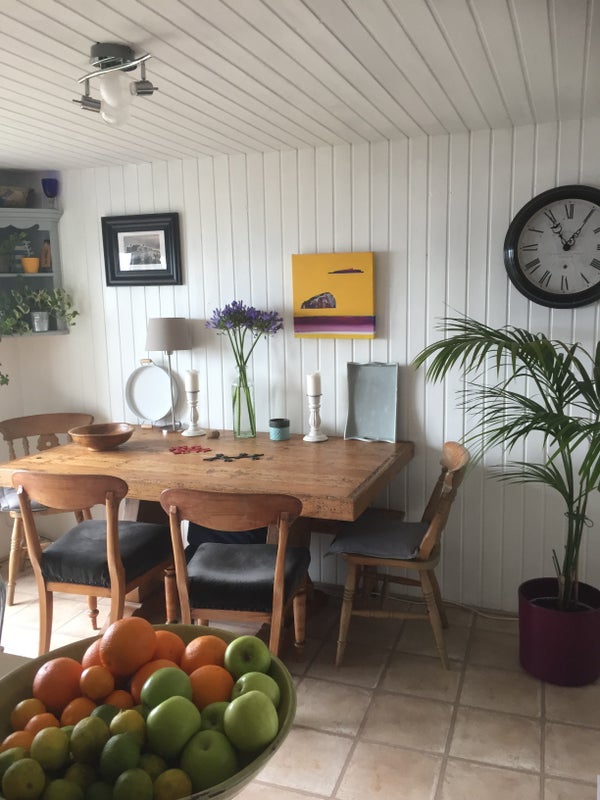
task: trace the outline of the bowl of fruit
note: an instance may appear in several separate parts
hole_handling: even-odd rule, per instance
[[[295,685],[289,671],[260,638],[194,625],[153,625],[138,617],[129,617],[109,625],[101,636],[84,639],[32,660],[0,680],[0,797],[10,800],[26,798],[50,800],[129,800],[133,797],[143,800],[196,800],[217,796],[222,800],[234,797],[254,778],[281,745],[291,729],[296,709]]]

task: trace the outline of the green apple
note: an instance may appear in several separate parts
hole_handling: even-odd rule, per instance
[[[224,727],[223,718],[225,710],[229,704],[229,701],[217,701],[204,707],[201,713],[201,730],[216,730],[224,734]]]
[[[247,672],[253,671],[265,673],[269,670],[271,662],[271,654],[266,644],[256,636],[250,635],[243,635],[236,638],[229,643],[224,654],[224,666],[232,675],[236,679]]]
[[[215,785],[231,777],[238,771],[238,762],[235,750],[225,734],[215,730],[204,730],[195,734],[184,747],[180,760],[180,767],[188,774],[191,779],[194,792],[198,792]]]
[[[179,696],[174,696],[165,700],[150,711],[146,721],[147,744],[150,750],[168,761],[178,756],[191,737],[200,730],[201,720],[200,712],[190,699]]]
[[[236,682],[233,687],[231,694],[231,701],[248,691],[255,690],[261,691],[269,697],[275,707],[278,707],[280,700],[280,688],[276,681],[270,676],[264,673],[254,671],[243,674]]]
[[[259,752],[277,736],[279,725],[277,712],[271,700],[262,691],[250,690],[230,702],[224,714],[224,722],[225,734],[232,744],[242,752]]]
[[[174,696],[181,696],[191,700],[192,698],[192,689],[189,677],[183,670],[178,667],[164,667],[157,670],[149,676],[143,685],[140,693],[140,697],[142,705],[152,709],[168,698]]]

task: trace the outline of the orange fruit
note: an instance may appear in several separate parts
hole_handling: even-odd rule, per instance
[[[33,715],[46,712],[46,708],[42,702],[36,698],[31,697],[18,702],[13,709],[10,716],[10,723],[13,730],[23,730],[26,724]]]
[[[80,686],[82,694],[91,699],[98,701],[104,698],[114,690],[115,686],[115,681],[113,676],[108,668],[97,664],[84,669],[80,678]]]
[[[140,617],[127,617],[110,624],[100,639],[100,660],[115,676],[130,676],[144,664],[152,659],[156,646],[156,637],[154,629],[148,621]]]
[[[49,727],[60,727],[60,721],[52,712],[44,712],[33,716],[27,723],[24,730],[34,734],[43,729]]]
[[[39,668],[34,677],[33,682],[32,694],[44,704],[47,710],[59,715],[67,704],[73,699],[81,695],[79,682],[83,669],[81,663],[69,657],[57,657],[46,662]]]
[[[35,733],[31,731],[22,730],[18,730],[6,736],[0,745],[0,752],[15,747],[21,747],[28,752],[34,737]]]
[[[224,654],[228,643],[213,634],[208,634],[203,636],[199,636],[191,640],[185,647],[180,659],[179,666],[190,675],[195,669],[205,665],[214,665],[223,666],[224,662]]]
[[[135,703],[130,692],[122,689],[116,689],[103,699],[103,704],[112,705],[120,709],[127,709],[132,708]]]
[[[179,665],[181,656],[185,648],[185,644],[181,638],[174,632],[166,630],[155,630],[157,644],[156,649],[153,655],[153,660],[160,659],[168,659]]]
[[[87,648],[82,657],[81,662],[82,666],[84,669],[94,665],[99,665],[101,664],[99,648],[101,639],[99,637]]]
[[[69,725],[74,725],[82,719],[90,715],[93,709],[96,708],[96,703],[88,697],[82,696],[74,699],[68,703],[62,712],[60,722],[62,726]]]
[[[230,700],[231,694],[234,684],[234,680],[230,673],[224,667],[213,664],[206,664],[194,670],[189,676],[192,687],[192,701],[201,712],[208,705],[217,702]]]
[[[141,699],[141,690],[143,685],[149,676],[159,669],[165,667],[176,667],[179,665],[169,659],[159,658],[148,662],[138,669],[131,679],[129,689],[134,701],[134,705],[139,704]]]

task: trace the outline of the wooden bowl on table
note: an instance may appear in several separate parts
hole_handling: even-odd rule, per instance
[[[189,796],[186,800],[207,800],[212,797],[221,800],[229,800],[234,797],[252,780],[257,776],[281,745],[291,730],[296,710],[296,691],[293,678],[281,660],[273,655],[268,674],[276,681],[280,689],[280,700],[277,710],[279,718],[279,730],[274,740],[257,756],[247,763],[234,775],[228,779]],[[80,661],[85,651],[100,636],[93,636],[56,649],[19,667],[0,680],[0,742],[10,731],[10,713],[18,701],[32,696],[32,682],[37,671],[45,662],[58,657],[69,657]],[[176,633],[186,644],[198,636],[210,634],[219,637],[228,643],[237,637],[233,632],[199,625],[166,624],[152,626],[157,630],[166,630]]]
[[[115,449],[121,444],[127,441],[132,435],[134,431],[134,426],[126,423],[99,423],[90,425],[76,427],[69,430],[68,433],[75,442],[82,446],[94,451],[103,451]]]

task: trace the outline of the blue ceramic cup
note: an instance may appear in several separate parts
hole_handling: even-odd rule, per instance
[[[283,418],[273,418],[269,420],[269,429],[270,439],[274,441],[279,441],[288,440],[290,437],[290,424],[289,419]]]

